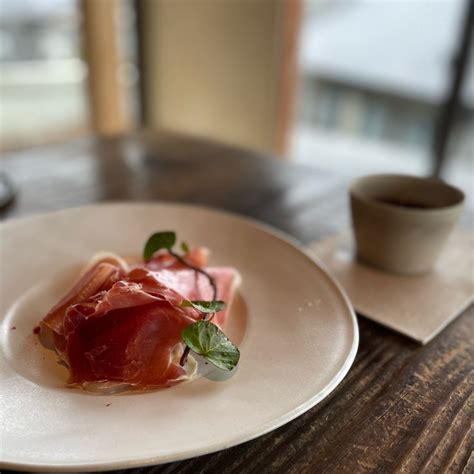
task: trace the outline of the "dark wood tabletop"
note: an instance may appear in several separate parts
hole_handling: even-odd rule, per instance
[[[223,451],[166,465],[132,469],[122,472],[133,473],[388,473],[463,473],[474,472],[474,438],[471,429],[474,401],[472,390],[474,359],[474,310],[472,306],[428,345],[422,346],[360,316],[360,347],[353,366],[344,380],[331,395],[299,418],[264,436]],[[17,191],[15,199],[0,215],[2,220],[107,200],[156,200],[198,203],[247,215],[265,221],[306,243],[349,227],[347,187],[351,177],[342,170],[338,174],[293,164],[215,143],[168,134],[138,135],[105,140],[86,139],[72,143],[7,154],[0,161],[0,168],[8,174]],[[472,221],[472,209],[464,215],[464,224]]]

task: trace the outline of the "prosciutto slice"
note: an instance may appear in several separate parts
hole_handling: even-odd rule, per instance
[[[62,300],[52,308],[40,324],[40,339],[46,347],[55,349],[69,369],[69,385],[82,387],[120,385],[132,388],[146,389],[174,385],[187,377],[187,369],[179,365],[179,360],[184,348],[181,338],[182,329],[203,317],[196,309],[181,306],[182,299],[212,299],[212,288],[205,276],[187,268],[175,260],[171,261],[167,255],[160,255],[152,261],[130,269],[120,258],[102,258],[94,262]],[[223,299],[230,306],[238,274],[233,268],[205,268],[215,280],[219,299]],[[222,327],[228,314],[227,308],[214,316],[214,322]],[[193,264],[203,263],[205,252],[197,252],[193,254],[198,257]]]
[[[158,271],[164,269],[179,269],[188,268],[167,252],[165,251],[159,251],[154,255],[152,259],[144,264],[149,270]],[[202,268],[208,266],[209,255],[210,253],[208,249],[204,247],[195,247],[189,251],[186,256],[186,262],[197,267]]]
[[[48,313],[39,325],[41,330],[40,335],[40,340],[46,348],[59,350],[61,353],[64,349],[63,321],[66,312],[69,307],[84,301],[101,291],[109,289],[114,283],[125,276],[127,269],[125,262],[118,257],[107,254],[92,260],[86,270],[78,281],[69,291]]]
[[[213,296],[213,290],[208,280],[205,276],[187,268],[173,270],[164,269],[153,273],[155,278],[164,285],[172,288],[189,300],[211,300]],[[217,288],[217,299],[230,302],[232,299],[234,288],[238,281],[235,269],[228,267],[209,267],[205,269],[215,280]],[[222,328],[228,314],[229,303],[223,310],[215,314],[212,321]]]
[[[180,342],[181,331],[187,326],[200,318],[199,313],[192,309],[179,307],[183,297],[157,282],[153,285],[148,282],[148,291],[143,290],[140,283],[135,281],[134,275],[130,275],[128,279],[116,282],[111,288],[87,302],[70,307],[66,313],[63,326],[67,342],[66,349],[67,360],[70,371],[70,384],[81,384],[85,382],[117,381],[135,386],[146,387],[171,385],[185,375],[185,370],[172,360],[173,351]],[[139,271],[141,278],[155,279],[148,270]]]

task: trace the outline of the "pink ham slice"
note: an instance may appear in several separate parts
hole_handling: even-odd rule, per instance
[[[179,269],[174,271],[166,270],[161,270],[153,273],[155,278],[163,284],[173,289],[182,295],[185,299],[192,300],[211,300],[213,296],[213,291],[208,279],[203,275],[188,269]],[[217,299],[222,300],[227,303],[225,309],[215,314],[212,321],[222,328],[225,323],[230,305],[233,298],[234,287],[238,282],[238,275],[234,268],[227,267],[210,267],[205,269],[215,280],[217,288]]]
[[[87,270],[71,289],[48,313],[40,323],[40,339],[43,345],[51,349],[56,348],[60,353],[64,349],[63,328],[63,319],[68,308],[73,305],[84,301],[101,291],[109,289],[114,283],[125,276],[126,270],[120,260],[109,256],[96,261],[91,268]]]
[[[43,344],[56,350],[70,369],[69,385],[86,387],[90,384],[118,383],[142,389],[174,385],[185,375],[185,371],[178,363],[176,353],[180,354],[184,348],[180,331],[203,316],[194,309],[181,307],[182,299],[207,300],[212,299],[212,288],[205,276],[174,262],[155,261],[153,265],[142,265],[127,272],[119,258],[105,261],[100,261],[94,264],[59,303],[54,306],[40,324],[41,329],[40,338]],[[221,326],[225,323],[238,275],[234,268],[206,268],[215,280],[218,292],[217,298],[226,301],[228,307],[215,315],[213,322]],[[204,256],[203,252],[195,252],[195,257]],[[145,266],[150,266],[157,271],[152,271]]]
[[[168,386],[178,382],[180,377],[185,375],[185,370],[172,360],[172,351],[181,342],[180,332],[187,326],[200,318],[199,313],[191,308],[182,308],[175,303],[182,300],[181,296],[157,282],[152,286],[150,275],[140,275],[150,279],[149,286],[153,293],[143,290],[140,283],[135,281],[134,276],[130,275],[127,281],[119,281],[108,290],[86,302],[70,307],[67,311],[64,321],[64,332],[67,343],[65,353],[70,372],[69,384],[82,385],[94,382],[118,382],[141,388]]]
[[[158,251],[153,257],[153,258],[144,264],[147,268],[153,271],[158,271],[164,269],[184,269],[188,268],[165,251]],[[184,256],[185,260],[192,265],[201,268],[207,267],[210,251],[204,247],[194,247]]]

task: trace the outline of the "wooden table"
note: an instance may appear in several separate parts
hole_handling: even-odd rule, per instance
[[[425,348],[360,316],[360,347],[354,365],[341,385],[323,402],[295,420],[269,434],[224,451],[170,464],[126,471],[136,473],[345,473],[372,472],[449,473],[474,472],[472,421],[474,399],[472,389],[474,311],[472,306]],[[0,167],[8,173],[17,186],[18,196],[10,207],[2,212],[3,219],[107,200],[148,200],[179,201],[203,204],[240,213],[260,219],[298,238],[306,243],[349,226],[346,188],[350,177],[294,165],[214,143],[165,134],[157,137],[136,136],[110,140],[85,140],[65,145],[38,149],[6,156],[0,162]],[[464,217],[465,222],[472,222],[472,209]]]

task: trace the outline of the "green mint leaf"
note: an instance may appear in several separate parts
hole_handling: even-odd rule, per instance
[[[181,334],[182,339],[189,348],[203,357],[218,368],[229,371],[235,368],[238,363],[240,356],[240,351],[215,324],[209,321],[199,321],[186,327]]]
[[[170,250],[174,245],[176,241],[176,236],[175,232],[169,231],[155,233],[150,236],[145,245],[143,252],[143,257],[145,261],[150,260],[155,252],[161,249],[165,249]]]
[[[218,312],[224,309],[225,305],[225,302],[220,300],[205,301],[203,300],[195,300],[191,301],[187,300],[183,300],[181,303],[181,307],[192,307],[196,309],[201,312],[210,314]]]
[[[188,244],[187,243],[183,241],[181,244],[181,248],[184,253],[187,254],[190,252],[190,248]]]

